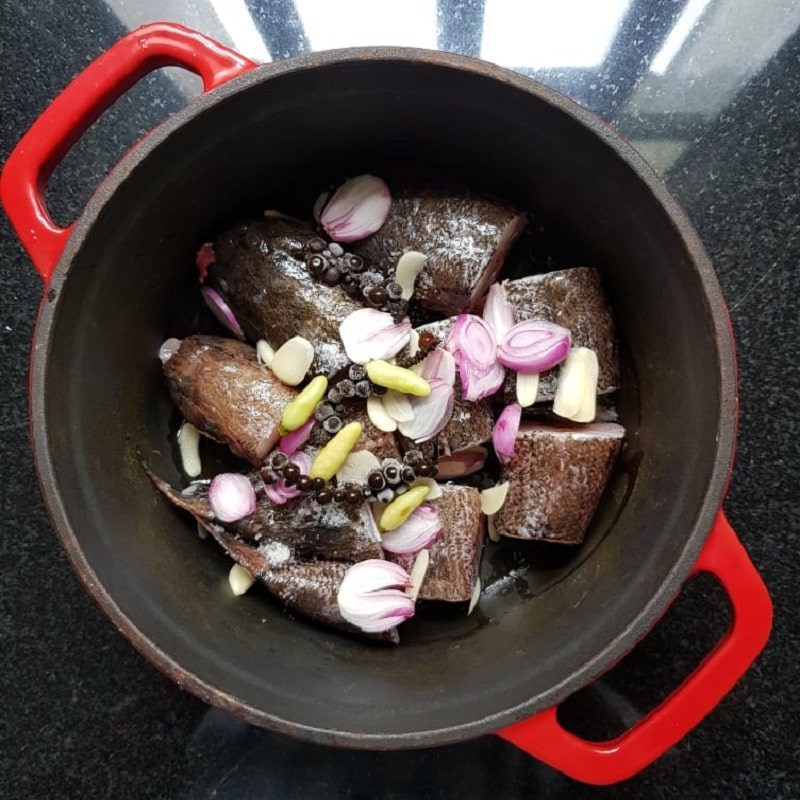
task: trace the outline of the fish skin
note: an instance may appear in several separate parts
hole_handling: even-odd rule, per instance
[[[266,368],[257,364],[255,349],[240,341],[210,336],[190,336],[182,341],[179,350],[162,366],[171,397],[183,417],[202,432],[229,446],[233,453],[255,465],[259,465],[278,440],[278,428],[283,408],[297,396],[295,390],[283,384]]]
[[[443,529],[439,536],[430,549],[430,561],[428,570],[420,588],[419,599],[453,602],[470,601],[475,582],[478,578],[480,562],[485,536],[485,519],[481,511],[480,491],[472,487],[452,484],[443,484],[441,497],[434,501]],[[410,571],[416,556],[402,555],[387,553],[386,557]]]
[[[543,319],[571,330],[571,347],[584,347],[594,350],[598,359],[598,395],[610,394],[618,389],[620,381],[615,326],[602,286],[599,272],[594,268],[578,267],[503,282],[507,298],[513,309],[515,323],[533,319]],[[539,375],[538,401],[552,401],[556,391],[560,365]],[[516,402],[516,373],[509,369],[501,392],[506,403]]]
[[[498,534],[511,538],[543,540],[568,544],[580,544],[593,516],[611,473],[625,433],[623,426],[612,423],[596,423],[580,426],[563,426],[523,423],[516,439],[514,456],[504,467],[501,481],[509,481],[509,490],[504,504],[495,516],[495,528]]]
[[[281,217],[271,217],[267,219],[241,223],[219,236],[214,245],[216,257],[208,272],[210,283],[219,288],[248,338],[254,341],[264,339],[276,350],[290,338],[301,335],[313,345],[316,354],[311,370],[318,374],[330,375],[349,363],[339,336],[339,325],[351,313],[364,307],[351,298],[338,286],[329,286],[311,276],[306,263],[311,240],[321,238],[312,228],[299,221]]]
[[[447,191],[424,189],[402,189],[393,193],[391,208],[387,220],[378,232],[350,247],[373,266],[393,271],[401,255],[410,249],[424,253],[428,260],[415,285],[414,298],[427,308],[449,316],[477,306],[501,267],[508,250],[527,223],[527,216],[503,203],[482,198],[461,190]]]
[[[193,494],[185,495],[156,475],[143,460],[142,465],[154,485],[175,505],[193,515],[234,561],[260,580],[271,593],[292,609],[319,622],[375,639],[396,643],[400,640],[396,627],[382,634],[366,634],[343,619],[339,611],[337,597],[339,587],[349,567],[361,560],[383,557],[380,545],[370,538],[364,516],[371,513],[366,503],[354,513],[355,526],[334,526],[337,520],[308,509],[299,511],[288,508],[291,504],[314,503],[310,498],[298,498],[283,505],[266,508],[268,501],[262,496],[258,496],[258,506],[252,522],[245,520],[227,527],[216,523],[207,496],[208,486],[200,484]],[[350,541],[341,542],[345,528],[353,533]],[[254,483],[259,479],[256,472],[249,476]]]

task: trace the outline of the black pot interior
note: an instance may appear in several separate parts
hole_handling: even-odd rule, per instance
[[[620,638],[662,586],[692,539],[706,535],[698,520],[715,469],[721,388],[714,325],[697,271],[666,211],[635,172],[597,134],[542,99],[489,77],[435,65],[364,60],[281,74],[210,103],[153,149],[117,187],[113,179],[95,201],[107,200],[75,254],[54,314],[44,381],[47,439],[57,490],[75,537],[96,577],[136,628],[183,669],[255,710],[260,722],[322,740],[370,745],[411,744],[462,737],[511,720],[508,711],[533,699],[538,708],[608,664],[596,654],[633,639]],[[293,618],[261,590],[236,599],[228,592],[228,560],[152,488],[135,459],[138,444],[159,473],[179,484],[170,437],[176,421],[155,355],[164,337],[186,335],[204,323],[193,257],[199,244],[242,216],[273,207],[308,215],[315,196],[332,180],[367,171],[401,181],[417,177],[460,183],[505,198],[555,224],[567,261],[600,267],[613,306],[627,367],[619,403],[629,448],[583,547],[572,549],[522,544],[497,548],[483,567],[486,584],[516,565],[515,576],[495,584],[468,620],[463,607],[403,626],[399,648],[375,646]],[[653,618],[639,619],[630,636],[640,635]]]

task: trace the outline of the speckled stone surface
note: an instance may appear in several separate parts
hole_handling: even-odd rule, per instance
[[[800,636],[797,502],[800,494],[800,334],[800,4],[795,0],[749,0],[522,3],[443,0],[362,3],[340,0],[239,0],[234,2],[5,0],[0,7],[0,161],[65,82],[127,30],[160,17],[185,22],[259,59],[348,44],[407,44],[436,47],[500,61],[564,91],[616,124],[660,171],[691,216],[712,256],[730,306],[740,360],[741,412],[738,459],[725,509],[771,590],[776,609],[775,628],[767,650],[738,686],[697,730],[640,776],[612,789],[584,788],[492,736],[453,747],[409,753],[359,753],[306,745],[247,726],[180,691],[143,661],[83,593],[56,541],[39,494],[27,436],[27,359],[41,285],[4,218],[0,219],[0,351],[3,378],[0,408],[0,497],[4,517],[0,551],[0,793],[3,798],[408,798],[706,798],[798,799]],[[725,599],[711,580],[694,580],[655,631],[617,669],[564,705],[564,723],[588,736],[613,735],[653,706],[707,650],[726,623]],[[59,221],[72,219],[105,171],[139,136],[184,102],[197,83],[171,70],[153,75],[130,92],[76,146],[55,173],[47,195]]]

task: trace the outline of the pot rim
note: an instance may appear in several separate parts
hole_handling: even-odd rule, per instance
[[[366,749],[412,748],[451,743],[489,733],[555,705],[602,674],[636,645],[665,611],[682,586],[696,560],[724,497],[733,463],[737,412],[736,367],[733,334],[721,289],[709,257],[689,219],[658,174],[620,133],[592,112],[563,95],[526,76],[475,58],[437,51],[395,47],[367,47],[309,53],[262,65],[210,92],[200,95],[131,147],[96,190],[74,226],[40,306],[34,334],[30,373],[30,401],[31,429],[37,473],[44,498],[58,536],[84,588],[141,655],[173,681],[205,701],[258,726],[317,743]],[[714,324],[720,392],[716,453],[711,477],[697,519],[681,554],[651,599],[616,637],[577,670],[546,691],[515,706],[466,723],[423,731],[396,734],[362,733],[309,726],[275,716],[225,692],[184,668],[136,627],[101,583],[83,552],[62,503],[48,445],[44,388],[48,353],[59,297],[72,261],[106,203],[137,165],[178,129],[221,100],[269,80],[291,73],[318,69],[355,61],[383,61],[421,64],[456,70],[500,82],[539,99],[588,128],[619,156],[660,203],[680,237],[703,288],[707,310]]]

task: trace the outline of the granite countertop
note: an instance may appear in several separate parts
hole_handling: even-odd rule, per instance
[[[0,219],[0,349],[4,389],[0,413],[0,494],[5,522],[0,548],[0,641],[3,709],[0,713],[0,796],[7,798],[371,797],[470,798],[798,798],[800,647],[798,528],[794,508],[800,484],[800,346],[800,102],[800,3],[793,0],[621,0],[526,3],[503,0],[425,0],[374,2],[358,0],[85,0],[72,2],[8,0],[0,6],[0,162],[68,79],[127,31],[156,18],[184,22],[260,61],[286,57],[306,50],[362,44],[409,44],[482,56],[540,79],[607,118],[655,165],[688,212],[712,256],[729,305],[738,346],[741,413],[737,461],[725,509],[772,593],[776,611],[774,633],[765,652],[735,689],[696,730],[643,774],[611,790],[578,785],[493,736],[432,751],[361,753],[307,745],[248,726],[182,692],[140,658],[82,591],[57,543],[38,490],[27,433],[27,362],[41,284],[4,217]],[[726,625],[726,601],[712,580],[695,579],[652,634],[611,673],[564,704],[565,723],[591,738],[615,734],[648,710],[705,654]],[[47,197],[59,221],[73,219],[106,170],[139,136],[184,103],[197,84],[171,69],[147,77],[101,119],[55,171]]]

